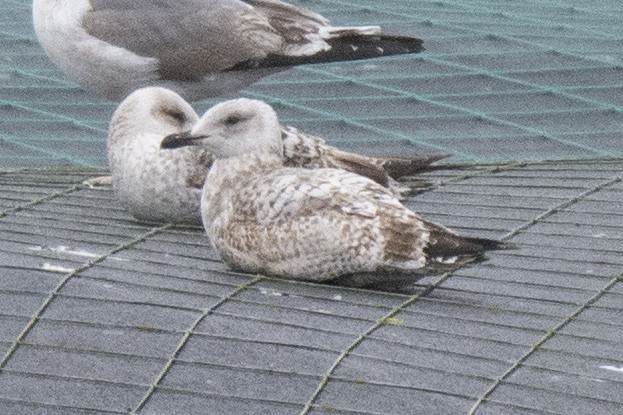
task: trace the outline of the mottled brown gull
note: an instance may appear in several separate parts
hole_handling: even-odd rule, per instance
[[[427,221],[403,206],[391,192],[370,179],[343,170],[330,168],[306,169],[283,166],[281,130],[277,115],[269,105],[257,100],[239,99],[219,104],[208,111],[190,132],[173,134],[162,141],[162,148],[188,147],[212,153],[215,158],[206,178],[201,201],[202,220],[209,238],[226,263],[234,270],[316,281],[336,280],[349,285],[370,285],[397,279],[412,279],[419,274],[447,270],[463,264],[482,259],[486,250],[510,248],[507,244],[489,239],[462,237],[443,227]]]
[[[206,173],[213,159],[207,150],[184,148],[173,150],[160,150],[160,144],[165,136],[190,130],[198,120],[197,114],[185,100],[173,91],[158,87],[147,87],[135,91],[118,106],[110,122],[108,145],[108,154],[114,191],[122,204],[138,219],[151,222],[168,222],[200,224],[200,196]],[[326,144],[322,139],[299,131],[292,126],[279,127],[283,142],[283,163],[289,166],[312,168],[325,167],[334,167],[352,171],[367,176],[388,187],[397,194],[408,190],[389,176],[385,169],[386,160],[364,156],[339,150]],[[404,159],[392,159],[394,168],[399,168],[401,174],[407,171],[414,173],[441,157],[435,155]]]
[[[136,88],[151,85],[166,86],[192,100],[221,95],[239,90],[263,77],[299,64],[353,60],[423,51],[422,41],[415,38],[382,34],[379,26],[353,27],[332,27],[326,18],[310,11],[276,0],[33,0],[33,22],[38,39],[49,57],[64,73],[87,89],[115,100],[121,100]]]

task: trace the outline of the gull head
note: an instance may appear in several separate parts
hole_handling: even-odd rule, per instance
[[[207,150],[217,158],[226,158],[239,156],[245,154],[264,154],[281,156],[282,152],[281,127],[277,116],[272,107],[262,101],[243,98],[223,102],[213,107],[205,113],[190,131],[170,135],[164,138],[160,148],[169,149],[185,146],[199,146]]]
[[[168,89],[159,87],[145,87],[137,90],[130,94],[119,106],[113,115],[110,126],[110,139],[115,142],[117,137],[132,137],[138,134],[151,134],[161,138],[167,135],[191,129],[198,120],[198,116],[192,107],[178,94]]]

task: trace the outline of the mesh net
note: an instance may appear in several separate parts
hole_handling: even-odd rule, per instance
[[[623,153],[620,135],[623,122],[621,51],[621,7],[609,1],[593,2],[543,1],[514,4],[485,1],[412,2],[408,1],[301,1],[296,3],[322,13],[338,25],[381,24],[386,32],[423,37],[427,51],[420,55],[300,67],[261,80],[240,94],[267,100],[274,104],[283,122],[325,137],[331,143],[364,151],[379,145],[420,149],[424,152],[447,152],[455,155],[449,162],[497,162],[502,161],[620,157]],[[0,166],[11,167],[66,163],[88,166],[106,166],[105,147],[107,123],[116,105],[85,93],[54,68],[39,47],[32,30],[29,0],[3,1],[0,62],[0,136],[3,149]],[[198,106],[201,111],[217,101],[209,99]]]

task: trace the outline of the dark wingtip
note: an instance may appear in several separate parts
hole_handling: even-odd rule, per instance
[[[256,60],[241,62],[227,70],[234,71],[263,68],[271,68],[288,67],[305,64],[314,64],[341,61],[349,61],[394,55],[419,53],[424,51],[423,40],[407,36],[385,35],[370,35],[352,34],[325,40],[331,45],[330,49],[310,55],[298,56],[288,56],[277,54],[270,54],[260,61]]]
[[[453,156],[453,154],[451,153],[431,153],[433,154],[423,155],[422,154],[422,158],[426,158],[430,164],[449,157]]]
[[[455,236],[454,245],[451,249],[446,245],[445,247],[441,246],[436,247],[430,246],[425,251],[427,255],[431,269],[439,271],[450,271],[468,264],[474,264],[483,262],[488,259],[486,255],[488,251],[498,250],[519,249],[515,244],[484,238],[475,238]]]
[[[465,238],[476,243],[482,247],[483,251],[498,250],[513,250],[520,248],[515,244],[507,242],[490,239],[484,238]]]
[[[412,37],[396,35],[383,35],[385,34],[379,36],[380,47],[384,46],[389,49],[385,55],[399,54],[420,53],[426,50],[423,45],[424,41],[421,39]]]
[[[450,232],[446,229],[438,225],[431,223],[427,223],[430,233],[430,243],[425,249],[426,255],[430,258],[436,259],[442,258],[436,262],[442,262],[447,258],[451,258],[456,257],[456,264],[474,262],[483,260],[486,251],[518,249],[516,245],[508,242],[485,238],[461,236]]]
[[[383,166],[386,171],[392,178],[397,179],[407,176],[412,176],[427,171],[435,169],[434,163],[445,158],[452,156],[452,154],[446,153],[434,153],[427,155],[422,155],[410,158],[391,157],[387,157],[383,165]]]
[[[326,41],[332,46],[330,50],[314,55],[326,62],[337,61],[356,60],[395,55],[420,53],[424,51],[423,40],[416,38],[404,36],[386,35],[356,35],[339,37]]]

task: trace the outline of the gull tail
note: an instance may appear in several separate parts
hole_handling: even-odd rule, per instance
[[[485,255],[487,251],[517,249],[517,246],[511,243],[485,238],[469,237],[461,236],[445,228],[428,222],[426,226],[429,230],[430,234],[428,244],[424,250],[429,267],[441,271],[447,271],[469,263],[480,262],[486,259]]]

